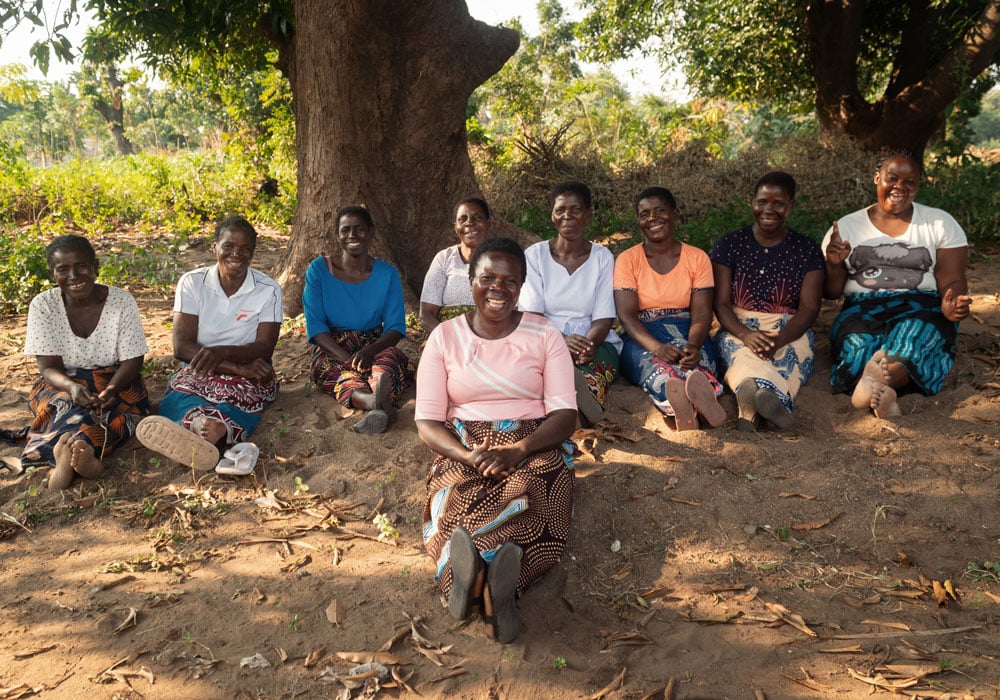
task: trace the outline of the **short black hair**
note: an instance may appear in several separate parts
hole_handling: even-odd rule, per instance
[[[753,194],[755,197],[762,186],[769,185],[776,186],[785,190],[791,200],[795,200],[796,192],[796,183],[794,177],[788,173],[783,171],[771,171],[761,176],[756,182],[754,186]]]
[[[213,241],[219,241],[224,233],[226,231],[231,229],[245,234],[249,236],[253,245],[255,246],[257,237],[257,233],[254,227],[246,218],[237,215],[225,218],[216,225],[213,237]]]
[[[575,194],[581,198],[588,209],[592,209],[592,195],[588,186],[582,182],[576,181],[563,181],[552,187],[549,194],[550,206],[554,206],[556,199],[560,196],[569,193]]]
[[[461,206],[470,204],[478,206],[482,211],[488,221],[491,217],[491,213],[488,205],[486,201],[479,197],[470,197],[459,201],[455,208],[454,215],[456,218],[458,210]]]
[[[51,270],[53,263],[53,258],[56,253],[62,251],[71,252],[75,252],[85,256],[96,266],[97,262],[96,252],[92,245],[85,237],[75,234],[68,234],[59,236],[52,240],[46,247],[46,257],[47,265]]]
[[[476,247],[469,261],[469,276],[470,282],[475,278],[476,270],[479,260],[484,254],[497,253],[509,255],[517,259],[521,268],[520,283],[524,283],[526,279],[526,257],[520,245],[512,239],[504,237],[493,237],[487,239]]]
[[[637,213],[639,203],[644,199],[655,197],[663,199],[672,208],[676,210],[677,206],[676,200],[673,194],[666,188],[658,186],[652,186],[641,191],[635,198],[633,204]]]
[[[916,166],[919,176],[923,178],[924,172],[923,161],[906,148],[887,148],[879,151],[875,172],[877,173],[881,171],[888,161],[898,158],[907,158]]]
[[[363,219],[369,228],[374,228],[374,224],[373,219],[369,211],[364,207],[355,205],[342,206],[336,213],[335,222],[335,230],[339,230],[339,222],[344,216],[353,215],[357,216]]]

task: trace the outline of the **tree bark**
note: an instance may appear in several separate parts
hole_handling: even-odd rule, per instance
[[[394,263],[411,289],[418,291],[432,255],[452,240],[451,211],[458,199],[481,194],[468,153],[465,124],[467,102],[473,90],[501,67],[517,48],[520,36],[512,30],[493,27],[472,19],[463,0],[426,0],[418,3],[395,0],[295,0],[296,35],[280,54],[287,67],[294,100],[298,182],[298,199],[292,239],[276,274],[285,292],[286,314],[299,312],[305,268],[316,255],[335,251],[335,212],[341,205],[362,204],[370,210],[376,225],[373,253]]]
[[[108,63],[104,72],[103,81],[108,91],[110,103],[100,95],[94,94],[94,106],[106,121],[109,130],[114,140],[119,155],[130,155],[134,153],[134,147],[126,136],[124,128],[124,108],[122,98],[122,89],[124,85],[118,76],[115,65]]]
[[[936,65],[926,66],[926,55],[912,50],[911,39],[897,57],[900,64],[893,67],[893,78],[886,93],[873,103],[865,100],[859,90],[856,65],[861,38],[861,19],[865,3],[858,0],[813,0],[807,13],[807,27],[816,92],[817,116],[822,132],[851,135],[864,148],[874,151],[884,148],[906,148],[920,158],[931,139],[943,126],[946,109],[974,79],[986,69],[1000,50],[1000,0],[991,0],[976,22]]]

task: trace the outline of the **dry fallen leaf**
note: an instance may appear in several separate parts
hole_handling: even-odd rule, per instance
[[[805,531],[817,529],[824,527],[839,518],[842,513],[839,513],[829,518],[791,525],[791,529],[798,531]]]
[[[903,623],[887,621],[882,621],[867,619],[860,623],[864,625],[871,625],[891,628],[901,630],[908,631],[912,630],[909,626]]]
[[[289,659],[288,654],[283,648],[279,647],[272,647],[276,654],[278,659],[277,664],[278,666],[284,663]]]
[[[128,628],[136,625],[137,619],[137,609],[129,607],[129,612],[124,621],[121,623],[114,629],[113,634],[118,634]]]
[[[357,664],[374,663],[380,664],[385,666],[398,665],[410,665],[410,662],[387,652],[337,652],[336,657],[342,660]]]
[[[613,635],[607,639],[607,647],[624,646],[642,646],[655,644],[653,640],[646,636],[636,632],[625,632]]]
[[[899,565],[904,567],[908,567],[913,566],[913,562],[910,558],[904,551],[900,550],[897,554]]]
[[[950,579],[946,579],[943,583],[943,586],[946,592],[953,600],[957,601],[959,600],[957,596],[956,592]]]
[[[809,628],[802,616],[787,610],[783,605],[776,603],[765,603],[765,607],[772,612],[778,615],[783,621],[802,632],[810,636],[815,637],[819,635],[810,628]]]
[[[343,621],[343,607],[336,598],[327,606],[325,613],[328,620],[331,624],[338,625]]]
[[[16,660],[26,659],[49,651],[58,647],[58,644],[52,644],[47,646],[36,648],[29,651],[15,653],[12,657]]]
[[[947,593],[943,585],[937,580],[933,580],[932,583],[933,593],[939,607],[943,607],[947,605],[948,601]]]
[[[630,575],[633,569],[633,566],[631,562],[627,562],[624,567],[611,577],[615,580],[621,580],[625,578]]]
[[[622,671],[607,685],[603,688],[590,696],[589,696],[588,700],[600,700],[623,685],[624,679],[627,669],[628,668],[623,667]]]
[[[305,659],[304,664],[305,668],[310,668],[325,656],[326,652],[326,647],[322,646],[316,649],[315,649],[308,654]]]

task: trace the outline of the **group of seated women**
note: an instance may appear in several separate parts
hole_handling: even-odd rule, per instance
[[[242,476],[253,472],[260,450],[249,440],[265,410],[277,397],[279,384],[271,361],[283,318],[282,289],[272,278],[251,267],[258,233],[246,219],[236,216],[224,220],[216,226],[212,248],[216,263],[184,274],[177,284],[173,312],[173,349],[183,366],[169,380],[156,415],[150,415],[150,402],[140,375],[147,348],[136,301],[124,290],[97,282],[99,267],[95,250],[85,238],[75,235],[59,236],[47,246],[47,265],[56,287],[38,295],[30,304],[25,353],[36,356],[40,374],[28,398],[33,420],[25,430],[3,432],[4,437],[25,442],[19,467],[52,466],[49,487],[66,488],[78,477],[93,478],[101,472],[105,454],[135,435],[146,447],[195,470]],[[308,267],[303,298],[306,323],[313,349],[312,378],[316,385],[345,405],[365,412],[353,429],[360,433],[383,433],[394,415],[394,405],[409,376],[409,358],[395,346],[406,331],[401,282],[395,268],[368,255],[373,219],[362,207],[346,207],[337,214],[338,254],[320,256]]]
[[[490,211],[483,199],[461,201],[454,216],[458,244],[437,254],[427,274],[419,310],[429,335],[418,368],[415,419],[419,436],[436,455],[428,477],[422,536],[451,615],[464,620],[478,607],[498,641],[510,642],[519,634],[516,596],[559,560],[569,535],[573,500],[573,432],[579,424],[601,419],[618,369],[682,430],[724,424],[727,415],[717,400],[726,384],[737,398],[739,430],[756,430],[764,420],[781,429],[790,426],[795,395],[814,369],[812,328],[823,296],[846,299],[832,328],[834,392],[852,392],[852,405],[885,417],[899,414],[898,392],[937,393],[954,360],[957,322],[969,316],[965,234],[948,213],[913,203],[922,172],[918,160],[899,152],[881,159],[874,176],[878,203],[835,222],[821,246],[786,226],[797,195],[794,178],[770,171],[756,182],[751,201],[753,223],[722,236],[709,254],[676,238],[680,214],[673,194],[658,186],[638,194],[634,207],[643,242],[617,256],[585,238],[593,207],[590,190],[579,182],[561,183],[550,193],[556,237],[524,249],[508,238],[489,238]],[[41,376],[30,393],[31,423],[22,457],[25,465],[52,465],[50,486],[64,488],[77,476],[96,477],[106,452],[135,435],[148,447],[194,469],[241,475],[253,470],[258,450],[247,440],[279,389],[271,361],[282,318],[282,290],[273,280],[251,267],[257,234],[246,220],[235,216],[217,225],[213,247],[217,264],[188,272],[179,281],[174,306],[174,355],[186,365],[172,377],[154,417],[140,375],[146,347],[136,303],[126,292],[98,283],[95,251],[81,236],[59,236],[48,248],[48,268],[57,287],[37,296],[30,306],[25,353],[36,355]],[[364,207],[344,207],[336,216],[339,252],[315,258],[306,273],[303,303],[312,356],[311,381],[345,406],[365,412],[352,429],[369,435],[386,431],[410,374],[408,357],[396,346],[406,332],[401,282],[394,268],[368,254],[374,223]]]

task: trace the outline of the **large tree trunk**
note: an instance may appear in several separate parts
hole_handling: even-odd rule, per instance
[[[100,95],[95,93],[94,106],[105,120],[114,140],[119,155],[130,155],[134,153],[134,147],[126,136],[124,128],[124,108],[122,98],[122,89],[124,85],[118,76],[115,65],[108,63],[102,80],[107,89],[110,102]]]
[[[463,0],[425,0],[421,2],[390,0],[295,0],[296,32],[281,58],[288,69],[294,100],[298,170],[298,200],[292,240],[276,274],[285,291],[286,313],[298,313],[305,268],[314,256],[335,250],[335,211],[344,204],[364,204],[372,213],[376,228],[374,253],[394,263],[412,290],[418,290],[431,256],[452,240],[451,209],[459,199],[480,194],[468,153],[465,129],[466,106],[472,91],[500,68],[516,50],[520,39],[516,31],[493,27],[472,19]]]
[[[861,39],[861,22],[866,4],[861,0],[814,0],[809,7],[807,19],[813,75],[815,79],[817,116],[822,132],[849,135],[867,150],[876,151],[883,148],[906,148],[920,158],[931,140],[944,124],[946,108],[972,80],[986,69],[1000,50],[1000,0],[990,0],[978,20],[936,65],[927,65],[926,25],[923,14],[930,9],[926,1],[913,3],[914,21],[905,27],[889,85],[885,93],[876,102],[868,102],[860,92],[857,76],[857,60]]]

